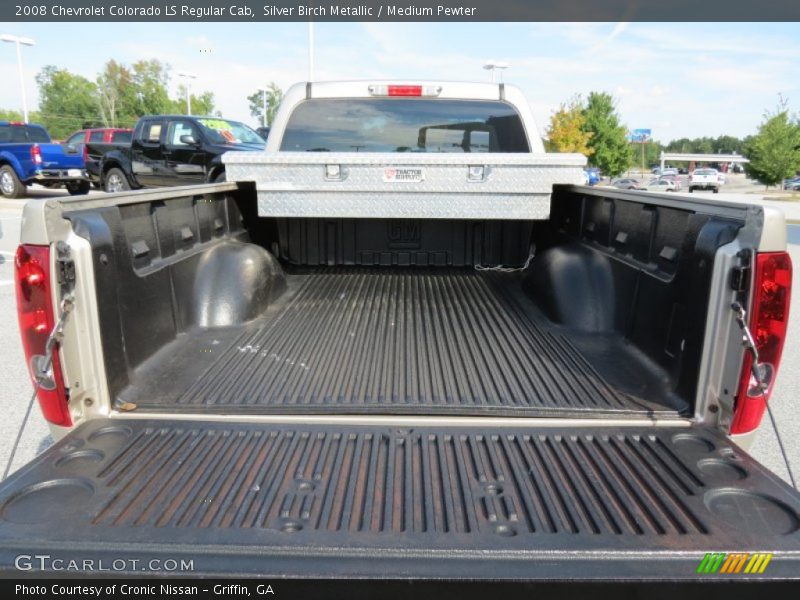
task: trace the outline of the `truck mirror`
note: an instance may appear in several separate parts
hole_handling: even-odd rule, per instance
[[[194,136],[190,134],[186,134],[188,135],[183,135],[179,138],[181,143],[188,145],[195,145],[198,143]]]

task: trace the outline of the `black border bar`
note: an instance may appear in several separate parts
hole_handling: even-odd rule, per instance
[[[177,22],[300,22],[312,20],[323,22],[373,21],[400,22],[506,22],[518,21],[541,22],[751,22],[777,22],[800,21],[800,2],[795,0],[641,0],[4,0],[0,5],[0,21],[13,22]]]

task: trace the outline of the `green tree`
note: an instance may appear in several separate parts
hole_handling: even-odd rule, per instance
[[[258,118],[260,124],[264,123],[264,106],[265,94],[267,107],[266,114],[266,124],[271,125],[278,108],[283,98],[283,92],[274,82],[270,82],[266,90],[258,90],[247,97],[251,115]]]
[[[562,152],[579,153],[588,157],[593,153],[593,149],[589,147],[589,143],[594,133],[584,130],[586,119],[583,113],[583,107],[580,97],[575,97],[567,104],[562,104],[559,109],[551,117],[547,133],[546,148],[548,152]]]
[[[198,95],[191,93],[191,110],[193,115],[220,116],[220,112],[215,110],[215,106],[214,93],[206,91]],[[178,89],[178,97],[172,100],[172,106],[169,112],[183,115],[186,111],[186,86],[182,85]]]
[[[137,119],[136,103],[137,97],[132,73],[126,66],[112,59],[107,62],[97,79],[97,101],[100,111],[100,115],[104,126],[109,127],[127,126]]]
[[[750,139],[743,154],[751,161],[744,167],[749,177],[757,180],[767,186],[779,184],[783,180],[794,175],[800,168],[800,124],[791,121],[785,101],[782,99],[775,113],[765,113],[764,120],[758,129],[757,134]]]
[[[620,175],[633,163],[633,151],[627,139],[627,128],[621,124],[615,108],[613,97],[609,93],[597,92],[591,92],[588,97],[586,105],[583,111],[585,122],[583,126],[584,131],[592,134],[588,144],[593,152],[589,160],[595,166],[599,167],[604,174],[613,177]]]
[[[169,75],[170,68],[168,64],[163,63],[156,59],[136,61],[131,67],[136,98],[135,105],[137,115],[158,114],[164,114],[172,112],[173,105],[168,93]]]
[[[64,69],[50,65],[45,67],[37,74],[36,79],[39,89],[39,109],[41,121],[54,139],[62,139],[74,131],[83,127],[97,125],[101,123],[96,102],[96,85],[82,76],[73,74]]]

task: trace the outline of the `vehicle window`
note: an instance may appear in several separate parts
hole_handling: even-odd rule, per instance
[[[130,143],[132,139],[132,133],[129,131],[116,131],[112,133],[112,142],[119,143]]]
[[[81,131],[81,132],[76,133],[69,137],[66,142],[67,145],[74,146],[79,145],[84,143],[85,133]]]
[[[0,127],[0,143],[26,143],[30,142],[37,143],[48,143],[50,140],[46,133],[41,129],[37,127],[31,127],[20,125],[4,125]]]
[[[695,174],[703,176],[714,175],[716,174],[716,171],[709,169],[700,169],[695,171]]]
[[[89,140],[91,142],[103,142],[104,136],[104,132],[102,131],[95,131],[90,133],[90,137]]]
[[[160,141],[160,139],[162,128],[162,123],[159,121],[145,123],[143,126],[141,136],[142,141],[150,143],[156,143]]]
[[[40,127],[32,126],[27,126],[23,129],[27,130],[27,141],[33,143],[50,143],[50,138],[46,131]]]
[[[197,120],[211,143],[222,144],[251,144],[264,145],[264,139],[254,130],[248,126],[242,123],[219,118],[202,118]]]
[[[529,146],[522,122],[514,108],[507,103],[492,101],[387,98],[383,99],[310,99],[297,106],[290,117],[281,145],[282,151],[463,152],[529,152]]]
[[[172,121],[169,123],[166,140],[168,145],[179,146],[187,146],[180,138],[185,135],[190,135],[197,139],[199,139],[198,131],[196,126],[190,122],[186,121]]]

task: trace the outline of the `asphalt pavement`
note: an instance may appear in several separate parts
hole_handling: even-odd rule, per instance
[[[22,202],[0,201],[0,363],[3,367],[3,375],[0,379],[0,409],[5,417],[0,420],[0,468],[5,468],[31,396],[32,389],[24,361],[17,324],[13,280],[13,254],[19,239]],[[800,477],[800,411],[797,406],[800,392],[800,354],[793,349],[800,348],[800,225],[791,225],[789,229],[789,248],[795,268],[792,296],[791,319],[781,368],[772,397],[771,406],[796,479]],[[28,462],[52,443],[47,426],[38,409],[35,405],[12,464],[12,472]],[[788,473],[769,419],[766,416],[751,451],[752,455],[774,472],[788,481]],[[758,196],[720,193],[713,199],[756,202],[761,200]],[[33,195],[42,197],[63,194],[59,190],[34,190]],[[787,213],[795,214],[800,207],[800,203],[777,203],[788,208]]]

